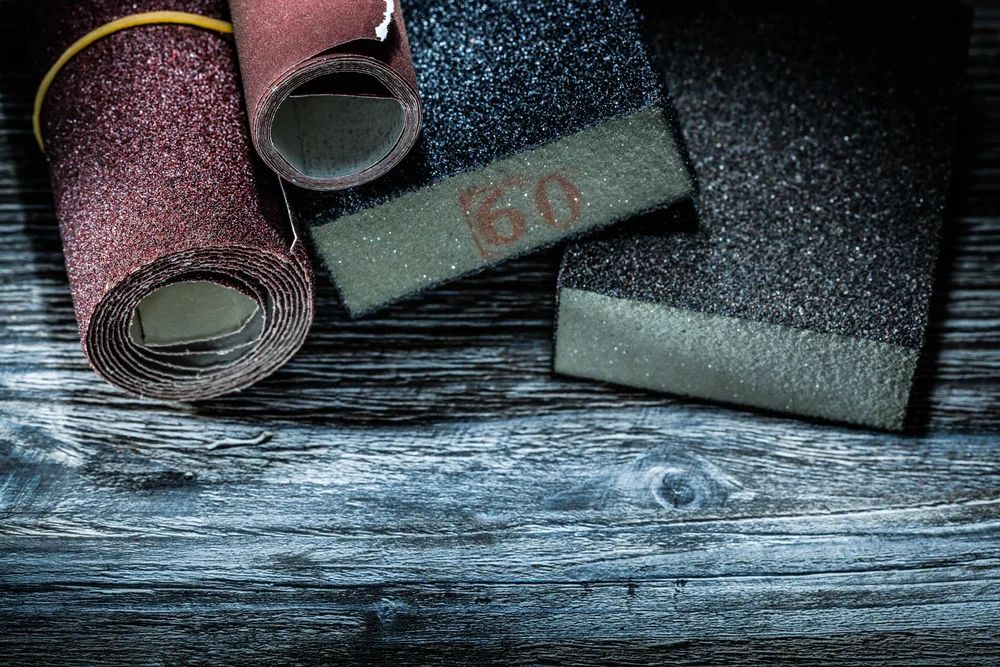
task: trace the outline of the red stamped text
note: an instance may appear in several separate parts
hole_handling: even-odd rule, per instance
[[[551,228],[566,230],[573,228],[581,218],[583,207],[580,191],[570,178],[560,173],[554,173],[538,178],[512,178],[493,185],[467,188],[460,193],[459,202],[465,214],[470,231],[482,256],[488,259],[502,254],[503,247],[519,243],[532,228],[531,219],[539,220]]]

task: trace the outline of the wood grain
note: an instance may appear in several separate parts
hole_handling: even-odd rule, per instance
[[[275,377],[242,394],[193,407],[133,400],[96,378],[81,355],[43,163],[32,142],[28,120],[33,81],[17,57],[23,4],[0,0],[0,42],[5,50],[0,85],[0,664],[397,664],[793,664],[994,665],[1000,657],[1000,6],[978,2],[956,179],[928,345],[913,402],[913,425],[902,435],[877,433],[551,377],[552,321],[557,251],[533,256],[358,321],[346,319],[329,282],[321,278],[317,326],[301,355]]]

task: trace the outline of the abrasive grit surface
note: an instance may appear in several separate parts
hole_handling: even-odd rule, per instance
[[[945,1],[877,11],[862,2],[737,2],[720,0],[662,5],[649,0],[641,4],[696,172],[699,235],[636,234],[570,246],[562,266],[556,370],[573,375],[889,428],[901,427],[916,361],[924,339],[941,223],[949,180],[955,123],[951,101],[967,54],[969,15],[965,8]],[[643,333],[622,350],[610,314],[625,308]],[[787,351],[797,347],[784,335],[798,336],[801,348],[826,351],[792,361]],[[648,358],[641,370],[620,361],[630,353]],[[724,354],[717,352],[742,335],[743,344]],[[878,381],[861,370],[877,367],[886,370]]]
[[[73,298],[85,354],[105,379],[141,396],[185,400],[209,397],[248,386],[280,367],[301,346],[313,316],[312,275],[305,252],[290,222],[277,179],[255,162],[242,106],[235,53],[230,37],[179,24],[132,27],[105,37],[77,54],[57,75],[42,107],[42,130]],[[252,317],[230,335],[192,340],[166,338],[170,345],[148,345],[135,314],[140,303],[162,287],[195,284],[190,296],[211,284],[251,305]],[[141,0],[130,2],[75,0],[47,4],[41,25],[38,63],[42,72],[77,38],[114,19],[143,12],[171,9],[216,18],[225,17],[225,3],[212,0]]]
[[[424,111],[423,138],[397,169],[374,182],[340,193],[307,193],[296,198],[304,217],[312,227],[317,253],[328,266],[349,310],[356,315],[511,257],[674,202],[690,195],[691,181],[674,136],[658,73],[654,68],[636,16],[626,0],[568,0],[556,4],[534,0],[402,2]]]

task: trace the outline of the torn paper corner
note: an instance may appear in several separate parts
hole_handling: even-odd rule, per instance
[[[385,41],[388,36],[389,27],[391,23],[393,14],[395,7],[395,0],[385,0],[386,6],[382,23],[376,27],[376,35],[379,41]]]

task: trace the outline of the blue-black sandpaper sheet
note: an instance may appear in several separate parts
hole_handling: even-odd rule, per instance
[[[646,33],[656,52],[694,170],[698,192],[694,211],[701,235],[663,233],[626,235],[573,245],[565,256],[560,285],[621,297],[917,348],[922,347],[951,170],[956,126],[955,103],[967,56],[971,14],[965,6],[953,2],[913,3],[881,11],[864,2],[705,0],[675,3],[640,0]]]

